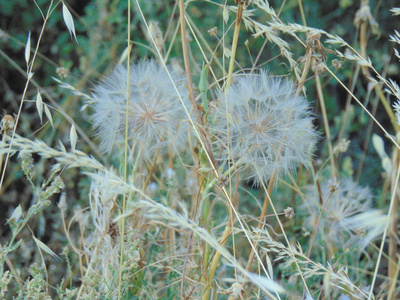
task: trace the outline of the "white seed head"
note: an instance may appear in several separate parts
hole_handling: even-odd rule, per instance
[[[160,149],[172,144],[178,136],[185,136],[179,132],[186,126],[180,126],[185,114],[181,103],[166,70],[160,65],[153,61],[143,61],[130,66],[129,81],[128,124],[128,138],[129,146],[133,147],[136,143],[143,148],[145,154],[149,154],[156,149]],[[126,102],[128,90],[127,85],[127,70],[121,65],[117,65],[113,71],[98,85],[94,88],[93,97],[95,99],[94,108],[93,122],[101,141],[100,147],[105,152],[110,152],[115,144],[124,142],[126,129]],[[187,93],[182,74],[169,67],[169,71],[182,98],[188,104]]]
[[[321,187],[324,215],[321,219],[320,223],[322,235],[325,240],[337,246],[343,247],[349,241],[358,243],[360,249],[365,247],[376,238],[383,233],[386,223],[387,216],[377,210],[372,208],[372,195],[368,187],[362,187],[350,179],[345,177],[336,187],[332,192],[332,185],[331,181],[326,181],[321,183]],[[306,219],[305,225],[309,228],[316,224],[322,208],[318,200],[318,191],[314,188],[310,188],[313,190],[307,194],[307,206],[310,210],[311,214],[310,218]],[[360,236],[360,232],[365,232],[365,236]]]
[[[309,103],[304,97],[296,95],[296,90],[292,82],[279,78],[271,78],[264,70],[257,74],[242,75],[236,78],[234,82],[226,93],[221,92],[214,113],[215,133],[218,143],[217,147],[222,151],[221,159],[230,159],[235,161],[245,168],[249,179],[253,179],[256,185],[268,180],[274,171],[277,175],[289,172],[301,164],[308,164],[310,160],[317,136],[312,124],[313,118],[309,110]]]

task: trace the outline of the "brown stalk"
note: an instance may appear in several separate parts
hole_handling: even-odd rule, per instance
[[[234,34],[232,44],[232,48],[231,52],[232,52],[229,65],[228,76],[226,85],[226,89],[228,89],[232,81],[232,77],[234,68],[234,65],[236,54],[238,40],[241,24],[243,8],[243,5],[245,1],[239,0],[237,0],[238,8],[237,12],[236,19]]]
[[[267,211],[269,204],[269,196],[272,192],[272,191],[274,184],[275,176],[275,172],[271,177],[269,184],[267,193],[265,197],[262,209],[262,211],[259,217],[258,229],[261,229],[265,223],[265,219]],[[251,249],[246,268],[247,271],[250,271],[254,256],[255,253],[253,249],[255,249],[257,245],[257,241],[253,241],[254,248]],[[244,287],[245,283],[243,283]]]
[[[332,168],[332,173],[333,179],[337,179],[337,173],[335,165],[333,149],[331,139],[330,131],[327,114],[325,104],[325,102],[322,90],[320,78],[318,74],[316,74],[315,79],[318,98],[320,102],[323,119],[328,147],[329,155]]]
[[[182,48],[184,60],[185,70],[187,80],[188,84],[187,89],[188,87],[189,96],[197,124],[200,125],[202,124],[201,118],[199,112],[198,104],[196,103],[196,99],[194,94],[193,83],[191,75],[191,72],[187,39],[186,32],[185,13],[184,4],[183,0],[179,0],[180,21],[181,29]],[[202,140],[209,155],[214,168],[216,169],[216,164],[212,153],[210,144],[203,130],[199,127],[198,127]]]
[[[312,56],[312,50],[308,48],[305,55],[305,62],[302,74],[298,84],[298,87],[296,93],[297,96],[300,95],[308,74],[308,72],[311,66]]]

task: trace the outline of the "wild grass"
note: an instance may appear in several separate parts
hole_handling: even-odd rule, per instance
[[[295,1],[269,2],[264,0],[242,1],[140,1],[71,3],[44,0],[36,2],[15,1],[0,7],[1,41],[3,114],[1,124],[0,159],[1,181],[0,299],[398,299],[400,294],[399,278],[400,263],[398,246],[400,89],[398,83],[400,34],[389,24],[398,23],[399,8],[393,8],[388,2],[350,1],[331,2]]]

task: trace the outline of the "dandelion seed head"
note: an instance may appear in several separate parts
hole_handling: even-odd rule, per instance
[[[156,149],[160,149],[173,143],[178,136],[183,136],[180,132],[183,126],[179,126],[185,116],[184,110],[178,96],[164,67],[153,61],[143,61],[130,65],[129,82],[128,123],[128,141],[131,148],[138,144],[145,150],[145,154],[150,154]],[[100,148],[106,153],[111,151],[115,144],[124,144],[126,129],[126,101],[128,92],[127,79],[127,69],[121,65],[117,65],[113,71],[99,84],[93,90],[94,105],[93,124],[101,141]],[[175,69],[169,68],[168,70],[182,98],[188,103],[182,74]]]
[[[301,164],[308,164],[317,138],[317,134],[312,125],[313,117],[309,110],[309,104],[304,97],[296,95],[296,89],[292,82],[279,78],[273,78],[263,71],[258,74],[240,75],[225,94],[221,91],[215,111],[215,132],[218,137],[218,146],[225,153],[224,158],[229,153],[233,159],[245,168],[249,178],[258,184],[269,179],[274,172],[278,175],[289,172]]]
[[[377,237],[382,234],[386,224],[387,216],[378,210],[372,208],[372,195],[368,187],[362,187],[349,178],[345,178],[339,183],[335,184],[335,189],[332,189],[332,181],[326,181],[321,183],[321,188],[323,204],[323,212],[324,216],[320,219],[320,225],[323,231],[323,235],[324,239],[333,245],[342,247],[348,242],[356,242],[361,250],[364,248]],[[304,226],[308,228],[316,224],[322,208],[318,200],[318,192],[314,189],[307,194],[307,201],[306,205],[310,209],[311,217],[305,220]]]

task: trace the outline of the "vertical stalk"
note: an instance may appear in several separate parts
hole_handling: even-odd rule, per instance
[[[272,192],[273,187],[274,185],[275,177],[275,173],[273,173],[270,180],[267,193],[265,197],[262,209],[262,211],[259,217],[258,229],[262,228],[265,222],[265,218],[269,204],[269,196]],[[254,256],[255,252],[254,249],[256,249],[257,243],[258,242],[254,240],[252,249],[251,249],[246,268],[247,271],[250,271]],[[243,286],[243,288],[245,284],[244,282]]]
[[[216,251],[211,264],[210,269],[208,273],[208,282],[201,300],[209,300],[210,290],[212,283],[213,278],[215,274],[218,263],[221,255],[220,252]],[[233,221],[231,217],[230,217],[224,231],[222,236],[220,246],[224,247],[227,241],[227,240],[231,233],[231,228]]]
[[[129,107],[129,87],[130,79],[129,81],[130,69],[130,51],[128,51],[127,58],[127,76],[126,80],[127,80],[126,84],[127,90],[126,99],[126,103],[125,134],[124,157],[124,183],[127,179],[128,165],[127,167],[128,159],[128,139]],[[126,193],[123,193],[122,214],[123,216],[121,222],[121,229],[120,266],[119,270],[118,291],[118,300],[121,300],[122,280],[123,261],[124,251],[124,244],[125,222],[126,200]],[[128,49],[130,49],[130,35],[131,13],[131,1],[128,1],[128,22],[127,30],[128,34],[127,35]]]
[[[396,178],[395,174],[399,167],[400,159],[399,155],[400,151],[395,147],[393,157],[393,166],[395,166],[391,177],[392,195],[394,195],[393,204],[393,210],[391,216],[389,234],[389,251],[388,274],[389,284],[390,288],[396,285],[396,281],[397,257],[398,250],[397,237],[398,218],[399,196],[395,189],[396,185],[395,182]]]
[[[332,168],[332,175],[335,180],[337,177],[337,173],[335,165],[333,149],[331,139],[330,130],[327,116],[324,98],[322,90],[320,78],[318,74],[316,74],[315,78],[318,97],[318,98],[320,102],[323,119],[326,135],[328,146],[329,155]]]
[[[202,124],[201,118],[199,114],[198,104],[196,102],[195,96],[194,94],[193,83],[191,75],[191,71],[189,57],[187,41],[186,33],[185,14],[184,4],[183,0],[179,0],[180,22],[181,30],[182,48],[184,60],[186,79],[187,77],[187,85],[189,93],[189,97],[190,99],[197,124]],[[203,130],[199,130],[199,134],[202,140],[202,144],[204,144],[205,150],[210,158],[210,162],[216,170],[216,165],[211,149],[210,143],[205,134]]]
[[[308,74],[308,72],[311,66],[312,54],[312,50],[308,48],[305,55],[306,59],[302,74],[298,84],[298,87],[296,93],[297,97],[301,92]]]
[[[236,17],[236,21],[233,39],[232,44],[231,56],[230,61],[226,86],[226,90],[228,89],[231,84],[234,67],[234,65],[236,54],[238,40],[241,24],[243,8],[243,2],[242,0],[238,0],[238,8]]]

